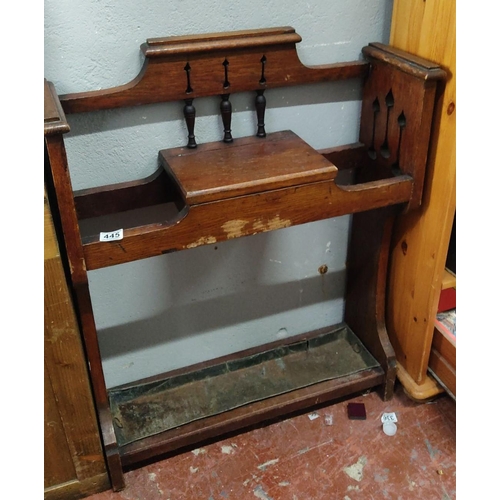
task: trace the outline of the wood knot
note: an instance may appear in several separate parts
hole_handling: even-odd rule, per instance
[[[406,255],[407,254],[408,246],[406,241],[405,240],[401,243],[401,247],[403,254],[404,255]]]

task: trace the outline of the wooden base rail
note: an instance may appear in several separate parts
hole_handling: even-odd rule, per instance
[[[123,467],[298,410],[304,410],[362,390],[379,387],[384,398],[391,398],[396,374],[395,356],[385,328],[385,294],[388,256],[395,214],[420,206],[437,84],[446,74],[433,63],[375,42],[363,48],[364,60],[313,67],[303,66],[295,49],[301,38],[291,26],[270,29],[151,39],[140,47],[146,59],[139,75],[130,83],[117,88],[58,96],[53,84],[45,80],[45,118],[46,182],[60,217],[74,295],[84,340],[112,486],[116,490],[124,488]],[[262,395],[192,420],[123,442],[116,438],[125,432],[116,426],[130,408],[116,404],[114,392],[106,389],[88,283],[87,271],[346,214],[354,214],[349,252],[345,319],[349,336],[334,337],[347,349],[342,361],[333,359],[324,367],[320,378],[293,383],[285,374],[283,389],[269,393],[279,381],[271,377],[262,379]],[[63,136],[69,129],[66,114],[179,100],[186,123],[186,146],[158,151],[160,169],[146,179],[78,191],[72,189]],[[353,78],[364,80],[359,142],[317,152],[292,131],[267,132],[265,128],[266,89],[332,81]],[[231,359],[209,367],[187,367],[182,374],[157,376],[161,387],[173,384],[193,395],[181,382],[207,375],[206,384],[217,383],[227,361],[234,370],[251,370],[254,363],[265,362],[267,356],[277,356],[293,370],[305,362],[298,351],[323,345],[324,332],[311,332],[291,342],[265,347],[251,354],[235,353]],[[199,145],[196,141],[196,98],[207,96],[220,97],[221,141]],[[254,137],[232,138],[232,93],[255,90],[256,133]],[[166,396],[160,391],[153,407],[162,409]],[[121,236],[107,240],[101,233],[115,233]],[[352,365],[339,366],[352,356]],[[138,389],[150,382],[136,381]]]

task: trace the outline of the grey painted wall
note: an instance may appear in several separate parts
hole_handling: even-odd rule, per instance
[[[342,321],[346,255],[350,217],[342,217],[152,258],[89,273],[90,284],[107,386],[113,386]],[[313,0],[306,2],[265,1],[241,2],[160,1],[45,0],[45,77],[53,82],[59,93],[93,90],[127,83],[139,72],[143,59],[138,45],[152,37],[292,25],[303,39],[297,50],[304,64],[311,65],[359,59],[361,47],[372,41],[388,42],[392,0]],[[182,116],[182,102],[68,116],[72,131],[65,138],[74,190],[145,177],[157,169],[157,150],[186,144],[186,131]],[[350,81],[267,91],[266,131],[291,129],[317,149],[357,141],[360,109],[360,87]],[[217,99],[197,99],[196,137],[199,143],[221,139],[221,126]],[[233,95],[233,137],[254,135],[256,123],[252,94]],[[319,275],[318,267],[327,264],[328,274]]]

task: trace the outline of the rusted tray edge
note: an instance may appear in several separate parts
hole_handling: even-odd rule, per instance
[[[119,445],[124,446],[176,428],[254,403],[330,380],[341,378],[380,366],[348,326],[344,325],[317,337],[255,354],[161,380],[120,389],[111,389],[108,393]],[[352,348],[353,352],[346,353],[338,352],[340,358],[344,356],[354,357],[355,368],[342,366],[330,366],[324,361],[319,372],[310,373],[306,370],[302,371],[297,384],[297,368],[307,367],[308,358],[326,347],[342,350]],[[258,372],[274,367],[276,363],[283,367],[284,378],[278,381]],[[181,408],[178,414],[169,413],[169,408],[176,408],[179,404]],[[202,414],[197,406],[197,397],[201,398],[199,407],[205,409]],[[245,388],[252,387],[249,393],[245,394]],[[224,389],[224,384],[232,386]],[[160,422],[170,422],[162,426]]]

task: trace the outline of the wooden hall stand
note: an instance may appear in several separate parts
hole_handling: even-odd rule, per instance
[[[301,64],[294,45],[302,40],[292,27],[153,39],[140,46],[146,59],[140,74],[131,83],[111,89],[58,96],[52,83],[45,81],[45,140],[48,168],[46,177],[59,210],[71,272],[71,277],[86,349],[111,481],[115,491],[124,487],[123,467],[258,423],[377,386],[386,400],[392,396],[397,362],[385,328],[385,293],[388,253],[395,214],[420,206],[437,82],[446,75],[437,65],[378,43],[363,48],[364,60],[309,68]],[[353,213],[344,323],[182,369],[107,391],[105,384],[86,271],[336,216]],[[147,179],[73,192],[65,152],[63,134],[68,131],[65,114],[147,104],[179,100],[186,119],[188,146],[159,151],[159,171]],[[359,143],[315,151],[292,131],[265,133],[265,89],[352,78],[364,79]],[[208,96],[221,96],[221,142],[196,145],[195,99]],[[231,138],[231,93],[254,91],[258,126],[254,137]],[[350,182],[340,181],[339,170],[351,170]]]

